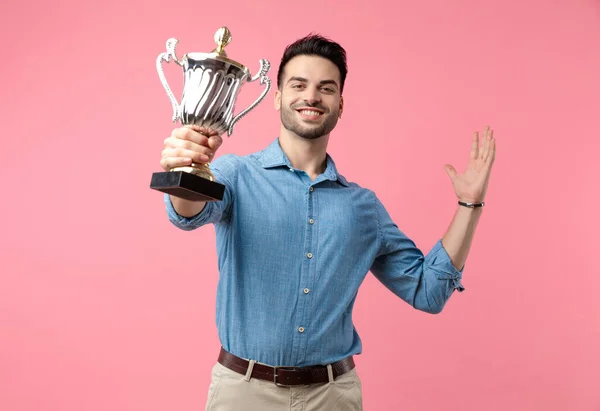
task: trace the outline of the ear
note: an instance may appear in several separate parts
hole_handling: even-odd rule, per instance
[[[274,96],[274,108],[278,111],[280,111],[281,107],[281,92],[278,90],[276,90]]]
[[[339,111],[339,118],[341,118],[343,112],[344,106],[344,101],[343,96],[340,96]]]

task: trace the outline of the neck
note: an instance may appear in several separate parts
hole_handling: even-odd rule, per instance
[[[324,172],[326,168],[326,158],[329,135],[323,136],[317,139],[311,140],[304,139],[282,127],[280,133],[279,142],[282,149],[290,161],[291,165],[296,169],[306,172],[313,181],[316,177]]]

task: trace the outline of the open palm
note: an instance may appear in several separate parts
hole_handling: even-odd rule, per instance
[[[452,165],[446,164],[445,169],[452,182],[456,195],[460,201],[475,203],[483,202],[486,193],[492,166],[495,160],[496,144],[493,132],[487,125],[484,130],[482,138],[480,143],[479,133],[475,131],[472,141],[470,158],[465,172],[460,175]]]

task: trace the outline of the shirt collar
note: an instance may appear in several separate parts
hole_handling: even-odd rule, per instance
[[[291,164],[288,158],[281,148],[278,137],[268,147],[263,150],[259,161],[263,168],[271,168],[283,166],[291,168]],[[345,177],[338,173],[335,163],[329,154],[326,154],[326,169],[322,175],[327,179],[333,181],[337,181],[345,186],[349,185]]]

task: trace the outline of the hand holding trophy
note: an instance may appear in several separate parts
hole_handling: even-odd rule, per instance
[[[172,104],[173,112],[172,122],[179,120],[184,127],[176,132],[182,136],[173,135],[188,141],[188,145],[204,146],[204,151],[201,147],[192,159],[191,165],[174,166],[167,171],[153,173],[150,185],[151,188],[171,195],[193,201],[222,201],[225,187],[216,181],[210,170],[209,163],[210,153],[210,140],[215,141],[224,131],[231,137],[235,123],[261,102],[270,90],[271,81],[267,75],[271,63],[264,59],[260,60],[261,68],[253,77],[247,68],[239,63],[228,58],[224,49],[231,40],[231,34],[227,27],[221,27],[215,34],[214,38],[217,46],[211,53],[187,53],[179,60],[174,52],[178,39],[171,38],[166,42],[167,51],[159,55],[156,62],[159,77]],[[183,68],[184,84],[181,102],[179,105],[166,80],[162,66],[163,61],[169,62],[171,58],[177,64]],[[237,97],[243,84],[259,80],[265,87],[260,96],[248,107],[237,115],[233,114]],[[202,151],[209,156],[203,157]],[[168,167],[172,165],[162,164]]]

